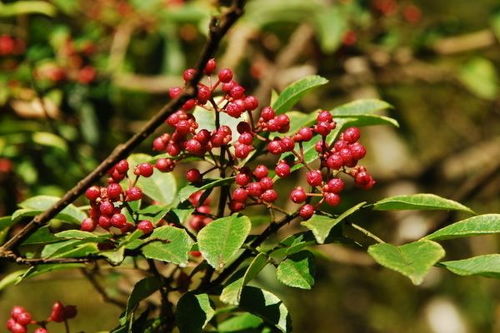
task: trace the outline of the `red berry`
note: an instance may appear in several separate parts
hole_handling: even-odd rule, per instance
[[[149,177],[153,174],[154,170],[151,164],[147,163],[142,163],[138,165],[137,165],[134,172],[137,176],[138,175],[145,177]]]
[[[126,197],[127,201],[134,201],[142,199],[143,194],[141,189],[138,187],[130,187],[126,192]]]
[[[311,128],[307,127],[303,128],[301,128],[298,132],[296,136],[294,136],[295,141],[308,141],[312,138],[313,134],[313,132]]]
[[[91,232],[95,230],[96,226],[95,220],[91,218],[85,218],[81,223],[80,230],[85,231]]]
[[[272,154],[277,155],[281,154],[283,152],[283,148],[280,139],[277,139],[270,141],[267,146],[267,150]]]
[[[24,326],[26,326],[31,323],[32,319],[32,317],[30,313],[28,312],[23,312],[18,314],[17,314],[12,318],[18,323]]]
[[[223,69],[218,73],[218,77],[221,82],[226,83],[230,82],[232,80],[233,76],[233,72],[229,69]]]
[[[129,162],[128,164],[127,160],[121,160],[115,165],[115,169],[119,172],[122,173],[126,173],[129,169]]]
[[[191,256],[196,257],[201,257],[202,253],[199,251],[191,251],[189,252]]]
[[[239,136],[238,141],[239,143],[247,145],[251,145],[253,141],[253,135],[249,132],[244,132]]]
[[[125,227],[127,223],[125,215],[124,215],[120,213],[116,213],[118,214],[113,214],[110,220],[112,226],[117,228],[121,228]]]
[[[65,319],[71,319],[77,316],[77,311],[76,306],[72,305],[66,305],[68,306],[64,306],[63,311],[64,311],[64,315]]]
[[[354,166],[356,161],[353,157],[351,152],[350,149],[346,148],[344,148],[339,151],[339,155],[340,155],[345,165],[349,166],[350,167]]]
[[[235,183],[241,186],[246,186],[251,181],[251,177],[248,173],[240,172],[235,177]]]
[[[59,301],[54,303],[51,313],[48,319],[50,321],[59,322],[63,322],[65,318],[64,313],[64,305],[60,302]]]
[[[111,227],[111,223],[110,218],[103,215],[101,215],[98,219],[98,225],[103,228],[105,229],[109,229]]]
[[[263,108],[260,115],[263,119],[264,121],[268,121],[274,118],[276,114],[274,110],[269,106]]]
[[[227,83],[223,83],[221,90],[226,93],[230,93],[228,92],[236,85],[238,84],[234,81],[231,81]]]
[[[341,150],[348,147],[348,143],[344,140],[337,140],[334,145],[335,151],[339,152]]]
[[[205,225],[203,221],[204,221],[204,217],[199,215],[194,215],[189,222],[189,225],[193,230],[198,231],[202,229]]]
[[[210,98],[212,93],[210,88],[204,85],[200,84],[198,87],[197,98],[199,104],[205,104]]]
[[[295,203],[300,203],[304,202],[307,198],[307,194],[306,193],[302,187],[297,187],[291,192],[290,196],[291,200]]]
[[[196,70],[191,68],[190,69],[186,69],[183,74],[183,78],[185,82],[192,80],[194,77],[196,73]]]
[[[245,97],[244,101],[246,109],[246,110],[251,111],[257,109],[259,103],[258,99],[254,96],[249,96]]]
[[[331,133],[332,128],[331,123],[325,122],[318,122],[314,127],[314,131],[318,134],[322,136],[326,136]]]
[[[237,212],[242,210],[246,207],[245,203],[237,201],[231,201],[229,205],[232,212]]]
[[[295,146],[295,143],[293,139],[288,137],[285,137],[281,139],[281,145],[284,152],[288,152],[293,150]]]
[[[247,122],[239,122],[237,126],[237,129],[238,133],[242,134],[247,132],[251,132],[251,127],[249,123]]]
[[[360,132],[359,128],[355,127],[348,127],[343,133],[343,140],[347,141],[349,143],[353,143],[357,141],[360,137]]]
[[[145,234],[149,234],[154,230],[154,226],[152,222],[148,220],[142,220],[144,221],[140,221],[137,225],[137,229],[144,233]]]
[[[324,193],[324,198],[326,203],[331,206],[335,206],[339,204],[341,200],[340,196],[338,194],[334,193],[326,192],[328,193]]]
[[[107,193],[109,198],[112,199],[118,199],[122,193],[123,191],[121,187],[118,183],[112,183],[107,186]]]
[[[199,170],[195,168],[188,170],[185,175],[187,180],[192,183],[197,183],[201,182],[202,178],[202,176]]]
[[[280,177],[286,177],[290,175],[291,169],[289,165],[283,161],[281,161],[276,165],[275,170],[276,174]]]
[[[316,120],[319,122],[332,122],[333,118],[333,117],[329,111],[323,110],[322,112],[321,110],[317,116]]]
[[[313,215],[315,211],[314,207],[310,204],[306,204],[300,208],[299,212],[299,216],[303,218],[304,219],[308,219]]]
[[[248,194],[252,196],[256,196],[257,197],[261,195],[263,191],[262,186],[259,182],[253,182],[249,184],[248,183],[247,188]]]
[[[97,186],[92,186],[86,190],[85,195],[88,200],[93,201],[100,197],[101,192],[99,187]]]
[[[308,183],[312,186],[320,186],[322,183],[322,178],[321,171],[317,170],[311,170],[313,171],[308,171],[306,174],[306,179]]]
[[[253,147],[249,145],[239,144],[241,145],[235,146],[235,155],[236,157],[241,159],[246,158],[253,149]]]
[[[328,168],[336,170],[340,169],[344,164],[344,160],[343,159],[338,153],[335,153],[328,157],[326,163],[328,167]]]
[[[178,144],[173,143],[169,143],[168,145],[167,143],[166,151],[169,155],[173,156],[177,156],[180,152],[181,150]]]
[[[229,94],[232,98],[237,99],[244,97],[245,90],[242,86],[238,85],[236,85],[230,90]],[[243,102],[243,107],[245,107],[245,105]]]
[[[48,333],[48,331],[44,328],[40,327],[38,328],[33,332],[36,333]]]
[[[281,128],[288,126],[290,124],[290,120],[288,116],[284,114],[281,114],[277,116],[276,119],[280,127],[283,127]]]
[[[205,129],[202,129],[196,133],[197,134],[193,136],[193,138],[200,142],[202,145],[206,145],[210,141],[211,135],[209,131]]]
[[[171,87],[173,88],[169,88],[169,96],[173,99],[178,97],[182,94],[183,90],[182,88],[178,87]]]
[[[357,142],[355,143],[354,143],[349,146],[349,150],[351,151],[352,156],[354,159],[359,160],[363,158],[366,154],[366,150],[364,146],[358,142]]]
[[[16,324],[18,325],[16,321],[12,318],[9,318],[6,323],[6,328],[10,331],[12,331],[12,329]]]
[[[274,184],[272,179],[269,177],[263,177],[263,178],[259,180],[260,185],[261,183],[262,190],[267,190],[272,188]]]
[[[258,165],[255,169],[253,173],[256,178],[260,179],[265,177],[268,176],[269,171],[267,167],[263,165]]]
[[[327,184],[327,188],[328,192],[337,193],[339,193],[343,191],[345,184],[343,180],[339,178],[332,178]]]
[[[19,323],[15,322],[9,325],[11,333],[25,333],[27,332],[27,328]]]
[[[203,148],[200,142],[194,139],[191,139],[187,141],[185,147],[187,151],[191,153],[196,155],[200,154],[203,150]]]
[[[237,118],[239,118],[244,111],[244,108],[238,103],[232,102],[228,104],[225,109],[225,112],[232,117]]]
[[[166,147],[166,145],[164,141],[163,141],[161,137],[158,137],[153,140],[152,149],[155,151],[164,151]]]
[[[18,315],[22,313],[27,312],[25,308],[20,306],[14,306],[11,311],[10,314],[12,318],[14,318]]]
[[[208,75],[212,74],[215,71],[216,67],[216,62],[214,58],[210,58],[212,59],[209,59],[205,66],[204,71],[205,74]]]
[[[260,197],[261,199],[266,202],[273,202],[277,200],[278,196],[277,192],[273,189],[267,189]]]
[[[155,166],[159,171],[164,172],[169,172],[173,170],[175,166],[175,161],[171,159],[165,158],[161,158],[156,161]]]
[[[244,202],[246,201],[248,197],[248,193],[246,189],[242,188],[236,188],[233,192],[232,196],[232,200],[240,202]]]

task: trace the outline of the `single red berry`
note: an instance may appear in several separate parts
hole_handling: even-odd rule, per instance
[[[248,192],[246,189],[242,188],[236,188],[233,192],[232,196],[232,200],[240,202],[244,202],[247,200],[248,196]]]
[[[202,253],[199,251],[191,251],[189,252],[191,256],[196,257],[201,257]]]
[[[246,110],[251,111],[257,109],[259,103],[258,99],[254,96],[249,96],[245,97],[244,101],[246,109]]]
[[[280,155],[283,151],[283,147],[280,139],[274,139],[267,144],[267,150],[272,154],[276,155]]]
[[[264,121],[268,121],[274,118],[276,115],[275,111],[269,106],[263,108],[260,115],[263,119]]]
[[[229,69],[223,69],[218,73],[218,77],[221,82],[226,83],[230,82],[232,80],[233,76],[233,72]]]
[[[349,150],[351,151],[352,156],[354,159],[359,160],[363,158],[366,154],[366,150],[364,146],[358,142],[357,142],[355,143],[354,143],[349,146]]]
[[[137,229],[144,233],[145,234],[149,234],[154,230],[154,226],[152,222],[148,220],[142,220],[144,221],[140,221],[137,225]]]
[[[156,161],[155,166],[159,171],[164,172],[169,172],[173,170],[175,166],[175,161],[171,159],[167,158],[161,158]]]
[[[236,85],[238,84],[234,81],[231,81],[227,83],[223,83],[221,90],[226,93],[230,93],[228,92]]]
[[[97,186],[92,186],[88,188],[85,193],[86,198],[91,201],[95,201],[96,199],[100,197],[101,192],[99,187]]]
[[[193,79],[196,73],[196,70],[192,68],[188,69],[186,69],[183,73],[183,78],[185,82],[189,81]]]
[[[360,132],[359,128],[355,127],[350,127],[343,131],[343,140],[347,141],[349,143],[353,143],[357,141],[360,137]]]
[[[348,147],[348,145],[347,141],[343,140],[339,140],[335,142],[334,147],[336,152],[340,152],[340,150],[341,150]]]
[[[202,178],[202,176],[199,170],[195,168],[188,170],[185,175],[186,179],[190,182],[193,183],[197,183],[201,182]]]
[[[293,139],[288,137],[285,137],[281,139],[281,145],[284,152],[288,152],[293,150],[295,146],[295,143]]]
[[[173,88],[169,88],[169,96],[173,99],[178,97],[182,94],[183,90],[182,88],[178,87],[171,87]]]
[[[198,88],[197,97],[198,103],[203,105],[204,104],[209,100],[212,94],[211,89],[205,85],[201,84],[199,84]]]
[[[289,165],[285,162],[283,161],[281,161],[276,165],[275,170],[276,174],[280,177],[286,177],[290,175],[291,169]]]
[[[33,332],[36,333],[48,333],[47,329],[40,327],[38,328]]]
[[[197,155],[203,152],[203,147],[200,142],[194,139],[191,139],[187,141],[185,145],[185,148],[189,153]]]
[[[324,193],[323,197],[324,197],[326,203],[331,206],[336,206],[340,203],[341,199],[339,195],[335,193],[334,193],[326,192],[328,193]]]
[[[333,117],[329,111],[323,110],[322,112],[321,110],[317,116],[316,120],[319,122],[332,122],[333,118]]]
[[[48,319],[50,321],[58,322],[62,322],[65,320],[64,311],[64,305],[60,302],[58,301],[54,303],[51,313]]]
[[[189,199],[190,203],[194,206],[197,206],[208,205],[209,203],[208,197],[203,203],[200,203],[201,197],[202,196],[204,192],[202,191],[198,191],[190,195]]]
[[[189,226],[192,227],[190,228],[196,231],[200,231],[205,225],[203,221],[204,221],[204,217],[200,215],[193,215],[189,222]]]
[[[204,71],[205,74],[208,75],[212,74],[215,71],[216,67],[216,62],[214,58],[212,58],[208,60],[205,66]]]
[[[101,215],[98,219],[98,225],[103,228],[105,229],[109,229],[111,226],[111,222],[110,218],[103,215]]]
[[[249,195],[253,196],[258,197],[262,194],[263,191],[262,186],[259,182],[252,182],[247,185],[247,190]]]
[[[195,99],[189,99],[183,104],[182,109],[182,110],[187,111],[191,110],[196,106],[197,100]]]
[[[153,174],[154,170],[151,164],[147,163],[142,163],[138,165],[137,165],[134,172],[137,176],[138,175],[145,177],[149,177]]]
[[[244,111],[244,109],[239,103],[231,102],[225,108],[225,112],[229,115],[234,118],[239,118]]]
[[[161,137],[158,137],[154,139],[152,145],[152,149],[155,151],[164,151],[166,147],[166,143],[163,141]]]
[[[303,218],[304,219],[308,219],[313,215],[315,211],[314,207],[310,204],[306,204],[300,208],[299,212],[299,216]]]
[[[268,176],[269,171],[267,167],[263,165],[258,165],[255,169],[253,173],[254,176],[259,179],[263,178],[267,176]]]
[[[307,127],[303,128],[301,128],[296,135],[298,137],[294,137],[295,141],[310,141],[313,135],[313,131],[311,128]]]
[[[18,315],[22,313],[27,312],[25,308],[21,306],[14,306],[11,311],[10,314],[12,318],[14,318]]]
[[[32,317],[30,313],[28,312],[21,312],[23,313],[16,314],[13,318],[16,322],[24,326],[26,326],[31,323],[32,319]]]
[[[121,186],[117,183],[112,183],[107,186],[107,193],[109,198],[112,199],[118,199],[122,193],[123,191]]]
[[[327,182],[327,188],[328,192],[337,193],[339,193],[343,191],[345,184],[343,180],[339,178],[333,178]]]
[[[280,130],[281,128],[281,127],[277,119],[278,118],[271,118],[267,123],[267,130],[271,132],[275,132]]]
[[[260,179],[259,182],[261,184],[262,190],[267,190],[272,188],[274,184],[272,179],[269,177],[264,177]]]
[[[272,202],[276,201],[278,197],[278,193],[273,189],[267,189],[260,197],[261,199],[266,202]]]
[[[170,155],[173,156],[177,156],[181,151],[181,150],[178,144],[174,143],[168,143],[166,148],[166,152]]]
[[[126,192],[126,197],[127,201],[134,201],[142,199],[143,194],[142,190],[138,187],[130,187]]]
[[[16,324],[19,325],[13,318],[9,318],[6,323],[6,328],[10,331],[12,332],[12,329]]]
[[[251,145],[253,141],[253,135],[249,132],[244,132],[239,136],[238,141],[239,143],[247,145]]]
[[[328,168],[336,170],[340,169],[344,164],[344,160],[343,159],[338,153],[333,153],[335,154],[330,155],[327,160],[326,163],[328,167]]]
[[[251,180],[251,176],[247,173],[243,172],[239,172],[235,177],[235,183],[241,186],[246,186]]]
[[[115,169],[119,172],[122,173],[126,173],[129,169],[129,162],[128,164],[127,160],[121,160],[115,165]]]
[[[210,141],[211,135],[209,131],[205,129],[202,129],[196,133],[197,134],[192,137],[196,140],[199,141],[202,145],[206,145]]]
[[[320,186],[322,183],[322,176],[321,171],[317,170],[311,170],[306,173],[306,179],[308,183],[312,186]]]
[[[248,145],[241,144],[237,146],[235,146],[235,155],[236,157],[241,159],[246,158],[249,154],[254,148],[252,146]]]
[[[318,122],[314,127],[314,131],[318,134],[322,136],[326,136],[330,133],[332,129],[331,127],[331,123],[325,122]]]
[[[80,230],[85,231],[91,232],[95,230],[96,226],[96,223],[94,219],[90,218],[85,218],[81,223]]]
[[[231,201],[229,205],[232,212],[237,212],[242,210],[246,207],[245,203],[237,201]]]
[[[15,322],[9,325],[11,333],[25,333],[27,332],[27,328],[19,323]]]
[[[125,215],[124,215],[120,213],[116,213],[118,214],[113,214],[110,220],[112,226],[117,228],[121,228],[125,227],[127,223]]]
[[[307,194],[306,193],[302,187],[297,187],[291,192],[290,197],[290,199],[295,203],[300,203],[304,202],[307,198]]]
[[[238,85],[236,85],[230,90],[229,94],[232,98],[237,99],[244,97],[245,90],[242,86]],[[244,101],[243,103],[243,107],[245,107]]]
[[[210,206],[206,205],[201,205],[201,206],[196,208],[196,212],[208,214],[212,211],[211,210]]]
[[[280,127],[283,127],[281,128],[288,126],[290,124],[290,120],[288,116],[284,114],[281,114],[277,116],[276,119]]]
[[[350,167],[353,167],[356,163],[355,164],[356,160],[353,157],[350,149],[346,148],[344,148],[339,151],[339,154],[343,160],[344,164]]]

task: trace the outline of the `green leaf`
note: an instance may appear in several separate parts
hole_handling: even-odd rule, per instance
[[[176,320],[180,333],[198,333],[203,331],[203,329],[214,316],[215,312],[210,302],[208,294],[196,294],[189,292],[182,296],[177,305],[176,314]]]
[[[491,254],[489,255],[485,255],[477,256],[470,258],[462,260],[458,260],[441,262],[440,265],[444,267],[454,273],[463,276],[468,276],[475,275],[488,277],[495,278],[500,278],[500,254]]]
[[[255,332],[261,332],[261,330],[256,330],[263,324],[263,320],[256,316],[249,313],[243,313],[230,318],[219,324],[216,331],[223,333],[248,332],[248,333]]]
[[[433,194],[419,193],[421,194],[401,195],[386,198],[377,202],[373,206],[375,210],[455,210],[468,212],[474,214],[474,212],[469,208],[453,200],[443,198]]]
[[[279,114],[284,113],[290,110],[307,92],[316,87],[326,84],[328,80],[322,77],[315,75],[310,75],[312,76],[307,76],[293,83],[283,90],[276,101],[272,106],[278,115]]]
[[[424,277],[432,266],[445,255],[445,252],[439,244],[428,240],[421,240],[400,246],[396,246],[386,243],[376,244],[369,247],[368,252],[379,264],[388,268],[396,271],[406,276],[411,279],[413,283],[417,285],[421,283]]]
[[[198,234],[198,241],[199,249],[204,257],[211,266],[217,269],[222,269],[226,264],[232,260],[237,253],[244,242],[251,229],[251,223],[249,218],[245,216],[232,215],[215,220],[203,228]]]
[[[341,11],[339,7],[333,5],[326,8],[320,8],[316,13],[314,22],[315,24],[315,28],[317,32],[322,50],[327,53],[330,53],[336,50],[341,44],[343,35],[344,35],[347,29],[347,16]]]
[[[156,229],[145,242],[156,239],[168,241],[167,243],[159,241],[152,242],[146,245],[141,249],[145,257],[181,265],[186,265],[188,261],[188,253],[192,246],[193,242],[185,230],[171,226],[164,226]]]
[[[440,240],[473,236],[496,233],[500,233],[500,214],[486,214],[482,215],[476,216],[460,221],[440,229],[431,234],[424,237],[425,239],[436,240]]]
[[[52,196],[41,195],[39,196],[32,197],[20,203],[19,205],[21,208],[28,209],[36,211],[43,211],[47,210],[60,200],[60,198]],[[57,215],[56,218],[70,222],[79,223],[88,216],[81,210],[72,204],[70,204]]]
[[[246,286],[243,289],[240,302],[240,308],[243,310],[258,316],[264,320],[267,323],[274,326],[282,332],[291,332],[291,320],[287,308],[279,298],[270,292],[259,288]]]
[[[22,270],[15,271],[4,276],[0,281],[0,291],[13,284],[15,284],[22,280],[23,273],[24,275],[28,269],[24,269]]]
[[[212,179],[208,179],[204,180],[200,186],[195,186],[191,184],[187,185],[180,189],[178,196],[179,201],[182,202],[188,199],[190,195],[198,191],[202,191],[208,189],[225,185],[232,183],[235,177],[227,177],[229,178]]]
[[[384,101],[376,99],[361,99],[341,105],[331,110],[331,112],[335,118],[344,117],[360,116],[367,115],[373,115],[377,112],[384,110],[393,108],[391,105]]]
[[[135,284],[134,288],[131,293],[128,299],[127,304],[125,311],[125,316],[127,317],[135,310],[139,303],[161,288],[163,282],[155,277],[146,277]]]
[[[462,65],[460,69],[459,78],[468,90],[469,90],[474,94],[481,98],[492,100],[497,96],[498,88],[500,82],[493,62],[488,59],[478,57],[470,60],[466,63]]]
[[[69,263],[65,264],[43,264],[34,266],[29,268],[22,277],[23,280],[28,278],[32,278],[43,274],[55,271],[70,269],[85,267],[85,264],[81,263]]]
[[[155,168],[153,175],[149,177],[140,177],[137,184],[143,191],[146,195],[158,203],[165,205],[172,203],[176,199],[177,186],[175,176],[171,173],[163,173],[156,169]],[[134,167],[138,164],[151,161],[152,157],[145,154],[133,154],[128,159],[128,161],[131,166],[129,173],[129,177],[135,177],[133,174]]]
[[[82,240],[97,241],[97,242],[105,240],[111,238],[111,234],[107,233],[108,234],[97,234],[95,233],[78,230],[67,230],[55,234],[55,236],[59,238],[76,239]]]
[[[49,16],[54,16],[56,13],[56,8],[51,4],[47,2],[43,1],[18,1],[13,3],[5,4],[0,1],[0,17],[18,16],[22,15],[31,14],[41,14]]]
[[[265,254],[259,253],[252,261],[247,268],[240,271],[245,273],[240,277],[228,284],[222,291],[220,296],[220,300],[225,303],[234,305],[238,305],[240,300],[242,290],[245,285],[257,276],[260,271],[267,265],[267,258]]]
[[[282,262],[279,265],[277,269],[277,277],[279,281],[288,286],[303,289],[311,289],[314,284],[314,266],[313,255],[308,251],[301,251],[290,256]]]
[[[7,236],[9,232],[10,228],[12,224],[11,220],[11,216],[0,217],[0,244],[2,244]]]
[[[29,236],[21,243],[23,246],[28,245],[34,245],[51,243],[55,242],[59,242],[61,239],[55,236],[50,230],[48,226],[43,226],[35,231],[34,233]]]
[[[125,257],[125,247],[120,247],[120,248],[112,250],[102,251],[101,250],[99,254],[107,258],[107,261],[113,264],[114,265],[118,265],[122,263]]]
[[[351,126],[358,127],[372,126],[381,125],[388,125],[396,127],[399,127],[399,123],[394,119],[386,116],[376,115],[355,115],[347,117],[338,117],[337,120],[342,119],[345,123],[343,127],[348,127],[346,126],[353,127]]]
[[[54,258],[68,258],[85,257],[92,254],[96,254],[100,252],[98,248],[97,243],[82,243],[84,244],[79,244],[75,247],[67,250],[68,251],[63,251],[57,252],[50,257]]]
[[[362,202],[347,210],[340,215],[336,218],[329,217],[315,214],[308,220],[301,223],[304,226],[312,231],[316,239],[319,244],[323,244],[326,239],[330,233],[331,229],[344,219],[358,210],[367,202]]]

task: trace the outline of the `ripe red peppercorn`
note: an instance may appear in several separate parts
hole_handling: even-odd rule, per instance
[[[332,178],[332,179],[328,181],[327,186],[328,191],[334,193],[339,193],[343,191],[345,184],[343,180],[339,178]]]
[[[142,190],[138,187],[130,187],[126,192],[126,197],[127,201],[134,201],[142,199],[143,194]]]
[[[357,141],[360,137],[360,132],[359,128],[355,127],[350,127],[345,130],[344,131],[342,135],[343,139],[349,143],[353,143]]]
[[[269,177],[264,177],[260,179],[259,182],[261,184],[262,190],[272,189],[270,188],[272,188],[274,184],[272,179]]]
[[[258,99],[254,96],[246,96],[244,100],[246,110],[251,111],[257,109],[259,103]]]
[[[48,319],[50,321],[58,322],[62,322],[65,320],[64,311],[64,305],[60,302],[59,301],[54,303],[51,313]]]
[[[235,177],[235,183],[241,186],[246,186],[251,180],[251,176],[247,173],[243,172],[239,172]]]
[[[263,190],[261,184],[258,182],[252,182],[247,185],[247,190],[249,195],[258,197],[262,194]]]
[[[281,154],[283,151],[283,147],[280,139],[277,139],[270,141],[267,146],[267,150],[272,154],[277,155]]]
[[[232,212],[237,212],[242,210],[246,207],[245,203],[237,201],[231,201],[229,205]]]
[[[117,228],[121,228],[125,227],[127,223],[126,218],[123,214],[119,213],[115,214],[113,214],[110,220],[112,226]]]
[[[273,189],[269,189],[262,193],[260,197],[263,201],[268,202],[272,202],[276,201],[278,197],[278,193]]]
[[[227,69],[223,69],[218,73],[218,77],[221,82],[226,83],[230,82],[232,80],[233,76],[233,72],[229,69],[225,68]]]
[[[196,70],[192,68],[188,69],[186,69],[183,73],[183,77],[184,81],[188,82],[189,81],[193,79],[196,73]]]
[[[349,150],[351,151],[352,156],[354,159],[359,160],[363,158],[366,154],[366,150],[364,146],[358,142],[357,142],[355,143],[354,143],[349,146]]]
[[[253,173],[256,178],[260,179],[265,177],[268,176],[269,171],[267,167],[263,165],[258,165],[255,169]]]
[[[99,187],[97,186],[92,186],[88,188],[85,193],[86,198],[91,201],[95,201],[96,199],[100,197],[101,192]]]
[[[137,176],[138,175],[145,177],[149,177],[153,174],[154,170],[151,164],[147,163],[142,163],[138,165],[137,165],[134,172]]]
[[[253,141],[253,135],[249,132],[244,132],[239,136],[238,141],[239,143],[247,145],[251,145]]]
[[[326,163],[328,167],[328,168],[336,170],[340,169],[344,164],[344,160],[343,159],[338,153],[333,153],[335,154],[330,155],[327,160]]]
[[[340,203],[341,199],[339,195],[335,193],[326,192],[328,193],[324,193],[324,198],[326,203],[331,206],[336,206]]]
[[[204,71],[205,74],[208,75],[212,74],[215,71],[216,67],[216,62],[214,58],[212,58],[208,60],[205,66]]]
[[[165,158],[161,158],[156,161],[155,166],[159,171],[164,172],[168,172],[172,171],[175,167],[175,161],[171,159]]]
[[[311,170],[306,173],[306,179],[308,183],[312,186],[320,186],[322,183],[322,178],[321,171],[317,170]]]
[[[197,183],[201,182],[202,178],[202,176],[199,170],[195,168],[188,170],[185,175],[187,180],[192,183]]]
[[[100,203],[99,208],[101,214],[106,215],[110,215],[112,214],[114,210],[114,206],[111,202],[107,201],[104,201]]]
[[[248,192],[246,189],[242,188],[236,188],[233,192],[232,196],[232,200],[240,202],[244,202],[247,200],[248,196]]]
[[[154,226],[152,222],[148,220],[142,220],[144,221],[140,221],[137,225],[137,229],[144,233],[145,234],[149,234],[154,230]]]
[[[306,204],[300,208],[299,211],[299,216],[303,218],[304,219],[308,219],[313,215],[315,211],[314,207],[310,204]]]
[[[33,332],[36,333],[48,333],[48,331],[44,328],[40,327],[38,328]]]
[[[280,177],[286,177],[290,175],[291,169],[289,165],[285,162],[283,161],[281,161],[276,165],[275,170],[276,174]]]
[[[127,160],[121,160],[115,165],[115,169],[119,172],[122,173],[126,173],[128,171],[129,167],[129,162],[128,164]]]
[[[307,198],[307,194],[306,193],[302,187],[297,187],[291,192],[290,197],[290,199],[295,203],[300,203],[304,202]]]
[[[91,218],[85,218],[81,223],[80,230],[85,231],[91,232],[95,230],[96,226],[95,220]]]
[[[30,313],[26,311],[21,313],[20,313],[13,316],[13,319],[18,323],[24,326],[25,326],[31,323],[32,319],[32,317]]]
[[[316,120],[319,122],[331,122],[333,121],[333,117],[329,111],[323,110],[322,112],[321,110],[317,116]]]
[[[110,199],[118,199],[122,193],[123,191],[121,187],[118,183],[112,183],[107,186],[107,194]]]

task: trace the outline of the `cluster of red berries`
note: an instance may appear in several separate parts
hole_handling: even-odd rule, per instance
[[[195,212],[191,216],[188,222],[190,228],[196,231],[198,231],[214,220],[207,214],[211,214],[210,199],[206,198],[201,202],[204,191],[198,191],[194,193],[189,197],[189,201],[195,208]]]
[[[257,165],[253,171],[253,173],[248,167],[241,168],[235,177],[235,182],[238,186],[232,193],[230,204],[229,203],[231,211],[235,212],[243,210],[246,206],[247,200],[251,200],[255,203],[271,204],[278,199],[278,195],[277,190],[273,189],[274,183],[273,179],[269,177],[269,171],[267,167],[263,165]]]
[[[51,312],[48,318],[42,321],[37,321],[33,320],[31,313],[21,306],[14,306],[11,311],[10,316],[6,324],[7,329],[12,333],[27,333],[27,325],[36,325],[40,326],[33,333],[48,333],[48,330],[45,328],[48,322],[55,322],[60,323],[73,318],[77,315],[76,307],[71,305],[66,306],[62,303],[58,301],[53,304]]]
[[[90,202],[91,207],[89,213],[90,217],[83,220],[81,224],[81,230],[88,231],[94,231],[98,225],[103,229],[108,230],[113,227],[118,229],[123,233],[137,229],[141,230],[144,234],[152,233],[154,226],[151,221],[145,220],[139,222],[135,225],[127,221],[126,216],[121,213],[125,202],[141,200],[144,194],[141,189],[133,184],[128,189],[124,191],[119,182],[125,178],[129,169],[129,164],[126,160],[122,160],[108,171],[109,176],[108,181],[108,185],[104,187],[96,186],[92,186],[86,190],[85,195]],[[138,177],[149,177],[153,174],[154,170],[152,165],[148,163],[141,163],[136,166],[133,173]]]
[[[395,0],[374,0],[373,7],[375,10],[384,16],[393,16],[397,14],[400,9],[399,3]],[[401,13],[403,18],[408,22],[414,24],[420,22],[422,18],[422,12],[419,7],[412,3],[406,3],[401,9]]]
[[[6,34],[0,36],[0,56],[18,55],[23,53],[25,48],[25,46],[24,42],[20,39],[11,36]]]

